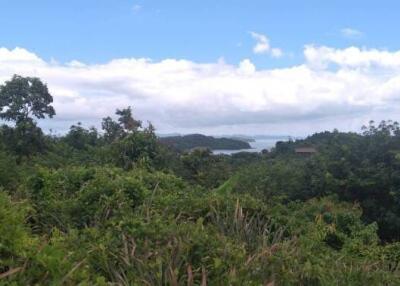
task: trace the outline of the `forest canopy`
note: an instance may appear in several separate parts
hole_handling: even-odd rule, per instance
[[[189,151],[195,148],[207,148],[211,150],[237,150],[252,149],[249,143],[242,140],[231,138],[216,138],[211,136],[207,136],[200,134],[189,134],[191,135],[162,137],[158,140],[162,143],[176,149],[180,151]]]

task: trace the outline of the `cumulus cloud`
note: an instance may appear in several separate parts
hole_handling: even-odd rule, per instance
[[[235,65],[231,65],[222,60],[212,63],[198,63],[186,60],[168,59],[158,61],[142,58],[138,59],[130,58],[116,59],[103,64],[88,64],[76,61],[63,64],[52,61],[48,62],[31,52],[21,48],[10,50],[0,47],[0,82],[4,82],[14,74],[40,77],[47,83],[53,96],[57,115],[53,120],[45,121],[46,127],[67,128],[72,122],[97,123],[104,117],[113,114],[115,109],[131,105],[139,119],[152,121],[161,132],[176,131],[180,132],[233,133],[277,133],[304,134],[321,129],[348,128],[358,127],[367,120],[387,118],[398,119],[400,96],[400,51],[393,52],[353,47],[338,49],[321,46],[306,46],[304,50],[305,62],[299,65],[284,68],[270,69],[258,69],[248,58]]]
[[[310,45],[305,47],[305,51],[304,52],[307,62],[315,66],[325,67],[329,64],[335,64],[343,68],[362,68],[374,71],[382,71],[385,69],[398,69],[400,66],[400,51],[392,52],[374,49],[361,49],[357,47],[350,47],[343,49],[337,49],[323,46],[317,47]]]
[[[269,39],[264,35],[253,32],[250,32],[251,35],[256,41],[257,42],[253,49],[253,52],[256,53],[265,53],[269,51],[270,50]]]
[[[269,54],[273,57],[280,58],[283,54],[282,50],[278,48],[272,48],[270,45],[268,37],[265,35],[254,32],[249,32],[252,37],[256,42],[255,46],[253,48],[253,52],[256,54]]]
[[[244,60],[240,62],[239,67],[239,71],[240,71],[244,74],[251,74],[255,72],[256,70],[256,68],[254,64],[248,59],[244,59]]]
[[[363,33],[360,31],[356,29],[350,28],[344,28],[340,31],[343,37],[354,39],[355,38],[359,38],[363,36]]]

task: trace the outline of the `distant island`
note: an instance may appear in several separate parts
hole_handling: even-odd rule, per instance
[[[224,138],[236,140],[241,141],[247,142],[249,143],[257,141],[253,138],[247,136],[235,135],[231,135],[225,136],[226,135],[222,136],[215,137],[217,138]]]
[[[251,145],[243,140],[228,138],[217,138],[200,134],[191,134],[189,135],[177,136],[163,137],[158,139],[160,143],[173,147],[181,151],[190,150],[194,148],[208,148],[212,150],[230,150],[251,149]]]

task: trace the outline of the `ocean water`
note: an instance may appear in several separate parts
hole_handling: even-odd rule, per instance
[[[264,149],[270,150],[271,148],[275,147],[276,142],[281,141],[285,141],[281,138],[271,138],[267,139],[258,139],[254,142],[249,142],[250,146],[251,144],[252,149],[232,150],[215,150],[214,149],[213,154],[219,155],[217,154],[223,154],[230,155],[235,153],[244,152],[260,152]]]

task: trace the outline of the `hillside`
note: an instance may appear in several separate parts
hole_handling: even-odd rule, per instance
[[[190,134],[192,135],[177,136],[173,136],[169,137],[159,138],[159,141],[163,144],[170,146],[181,151],[188,150],[199,147],[208,148],[212,150],[229,150],[252,149],[249,143],[242,140],[227,138],[215,138],[211,136],[207,136],[199,134]]]

